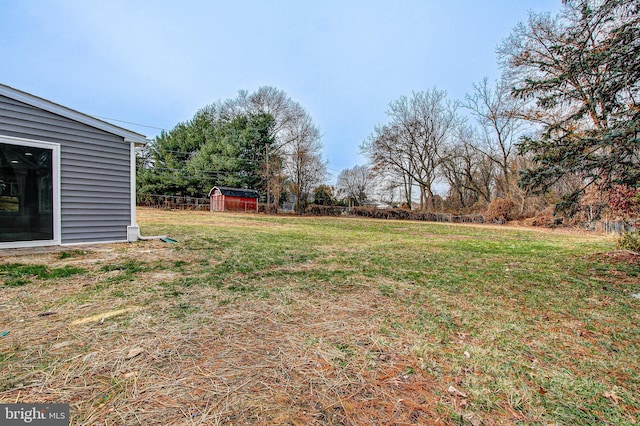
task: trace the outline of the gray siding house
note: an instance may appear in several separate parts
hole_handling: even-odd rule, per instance
[[[144,136],[5,85],[0,84],[0,248],[134,241],[138,238],[139,230],[136,223],[135,196],[135,147],[145,144],[147,140]]]

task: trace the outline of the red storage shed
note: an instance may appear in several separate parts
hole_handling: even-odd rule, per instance
[[[259,195],[257,191],[249,189],[222,187],[215,186],[209,191],[210,205],[210,211],[225,211],[258,212],[258,201]]]

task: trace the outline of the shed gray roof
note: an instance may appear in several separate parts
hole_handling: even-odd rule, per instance
[[[138,144],[145,144],[150,141],[143,135],[120,127],[88,115],[44,99],[0,83],[0,95],[4,96],[29,105],[67,118],[124,138],[125,142],[132,142]]]
[[[247,198],[259,198],[259,194],[256,190],[239,188],[224,187],[220,186],[214,186],[209,192],[208,196],[211,197],[214,190],[218,189],[225,196],[231,196]]]

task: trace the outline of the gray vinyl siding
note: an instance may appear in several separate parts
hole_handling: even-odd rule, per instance
[[[61,243],[65,244],[127,240],[127,227],[131,224],[130,145],[121,137],[0,95],[0,135],[10,136],[60,144],[61,191]]]

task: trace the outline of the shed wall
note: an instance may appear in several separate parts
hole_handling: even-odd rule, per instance
[[[228,211],[251,212],[257,210],[257,199],[253,198],[226,196],[224,198],[224,211]]]
[[[131,223],[131,172],[130,147],[123,138],[0,95],[0,135],[10,136],[60,144],[61,170],[61,240],[62,244],[127,240],[127,228]]]

